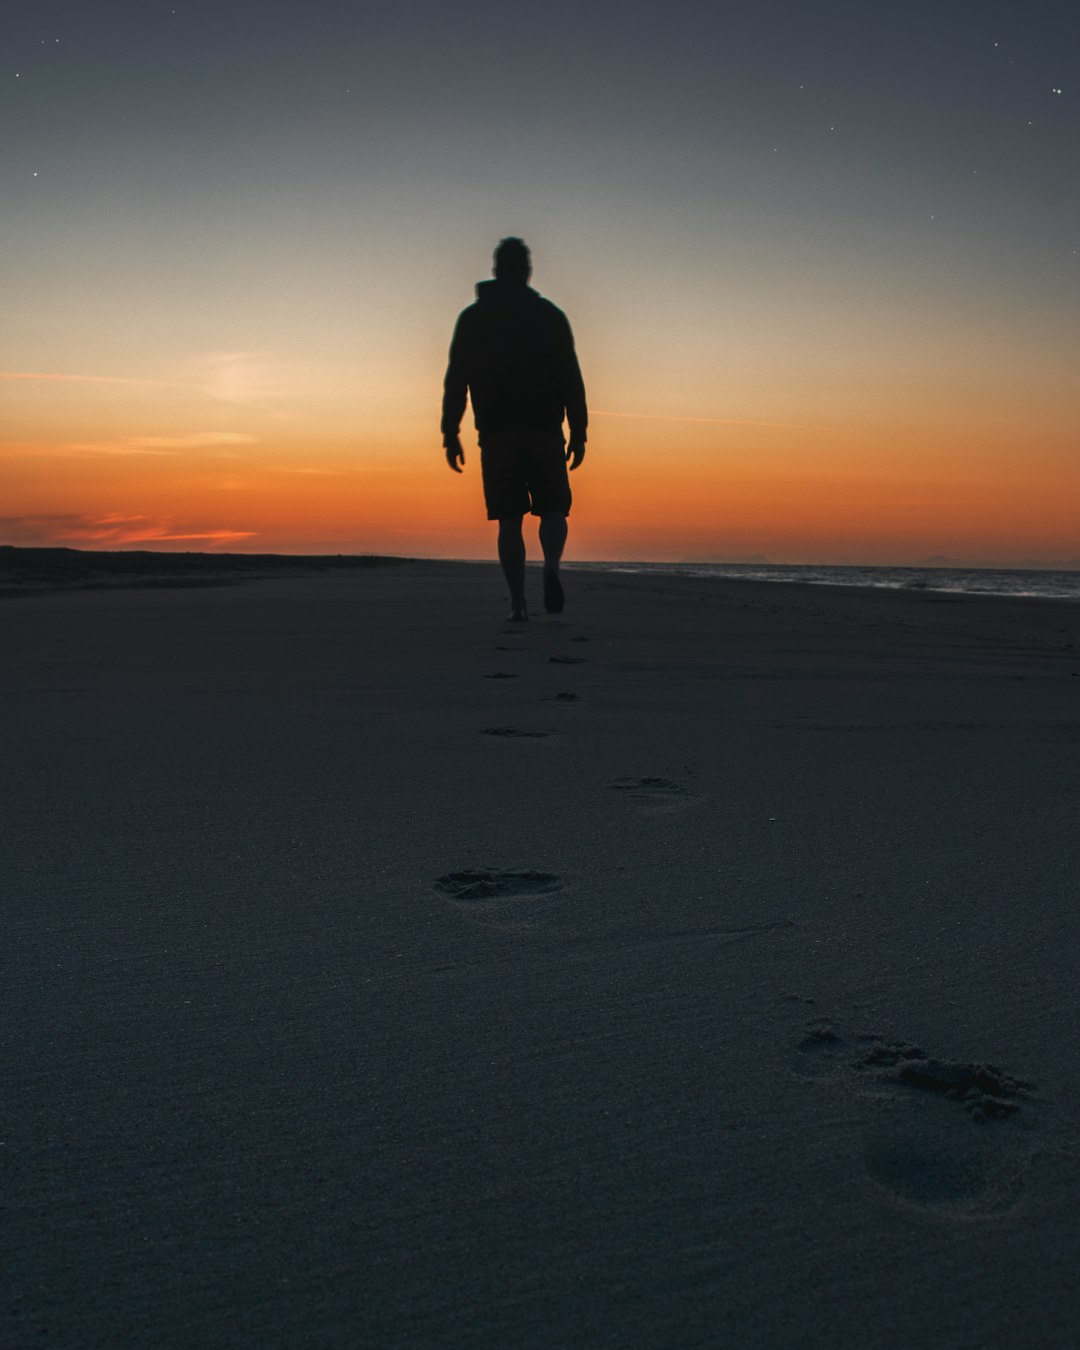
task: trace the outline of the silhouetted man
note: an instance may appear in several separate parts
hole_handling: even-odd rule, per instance
[[[494,280],[477,284],[477,301],[460,314],[453,337],[444,388],[442,432],[448,466],[459,474],[465,459],[458,431],[469,393],[481,450],[481,471],[488,519],[499,521],[498,555],[511,594],[511,620],[526,621],[524,517],[528,512],[540,518],[539,535],[544,558],[544,608],[550,613],[562,612],[565,599],[558,569],[566,539],[572,497],[566,468],[577,469],[585,456],[587,401],[567,316],[528,285],[531,274],[531,254],[521,238],[509,237],[500,242],[494,254]],[[563,439],[564,414],[569,426],[569,447]]]

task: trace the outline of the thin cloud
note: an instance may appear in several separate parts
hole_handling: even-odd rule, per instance
[[[127,543],[181,542],[190,542],[199,541],[215,543],[235,542],[256,537],[256,531],[214,530],[195,533],[150,533],[123,540]]]
[[[126,443],[134,449],[186,449],[201,448],[225,445],[235,445],[256,443],[257,438],[249,434],[219,431],[209,431],[174,437],[163,437],[143,436],[127,438]]]
[[[266,354],[255,352],[221,352],[208,354],[189,363],[191,378],[168,380],[58,372],[0,371],[0,382],[37,382],[86,385],[167,389],[201,395],[222,403],[250,408],[275,421],[294,422],[296,417],[268,402],[284,392],[279,367]]]
[[[177,454],[177,450],[144,448],[135,447],[126,442],[70,442],[57,445],[38,445],[19,443],[0,445],[0,458],[66,458],[77,455],[132,456],[162,455],[169,456]]]
[[[0,371],[0,382],[24,381],[117,385],[141,385],[159,387],[176,387],[173,382],[139,378],[123,377],[116,377],[48,372],[20,372]]]
[[[77,546],[118,547],[176,542],[218,544],[238,542],[255,537],[258,532],[216,528],[181,528],[173,521],[117,514],[97,515],[54,514],[0,518],[0,541],[25,546]]]
[[[295,476],[309,476],[326,477],[350,475],[365,471],[353,466],[342,467],[336,466],[331,467],[301,466],[296,467],[280,466],[268,470],[275,474]]]
[[[590,416],[605,417],[630,420],[643,420],[699,424],[756,427],[770,429],[824,431],[828,428],[808,425],[752,419],[683,416],[677,415],[633,413],[590,409]]]
[[[258,438],[245,433],[211,431],[173,437],[155,436],[135,436],[116,441],[67,442],[57,446],[29,446],[24,444],[6,448],[9,452],[25,456],[63,456],[68,454],[117,456],[176,455],[188,450],[242,445],[258,443]]]
[[[88,518],[78,514],[46,514],[0,517],[0,542],[28,546],[39,546],[49,544],[69,537],[69,532],[84,525]]]
[[[126,440],[118,442],[70,442],[57,447],[41,447],[38,452],[43,455],[91,454],[114,456],[161,455],[169,456],[178,453],[173,449],[144,447]]]

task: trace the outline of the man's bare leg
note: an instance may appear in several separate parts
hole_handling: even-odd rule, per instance
[[[528,617],[525,595],[525,572],[526,550],[522,530],[522,516],[499,518],[498,555],[510,593],[511,605],[510,619],[514,621],[526,621]]]
[[[559,574],[559,566],[568,533],[567,521],[565,515],[541,515],[539,530],[539,535],[544,557],[544,602],[546,611],[550,613],[561,613],[564,606],[564,594]]]

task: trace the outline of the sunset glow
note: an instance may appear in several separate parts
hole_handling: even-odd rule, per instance
[[[786,27],[747,14],[725,29],[704,9],[686,10],[676,43],[658,6],[637,36],[612,37],[598,14],[580,21],[583,54],[551,73],[545,40],[476,9],[467,31],[486,35],[467,60],[501,72],[492,82],[456,81],[452,108],[432,95],[433,71],[451,68],[468,45],[450,18],[431,11],[418,47],[390,20],[371,29],[336,4],[321,7],[334,24],[230,22],[210,36],[194,10],[128,23],[124,7],[56,9],[56,50],[40,45],[39,18],[20,17],[2,95],[9,293],[0,356],[0,544],[490,557],[471,418],[465,417],[466,475],[446,471],[437,426],[449,333],[501,234],[521,233],[534,248],[534,285],[570,315],[592,410],[587,460],[574,477],[571,559],[769,558],[774,561],[912,562],[935,554],[973,562],[1080,558],[1078,229],[1074,158],[1079,125],[1053,25],[989,5],[977,28],[921,5],[886,18],[855,5],[816,27],[785,5]],[[525,92],[504,116],[509,85]]]

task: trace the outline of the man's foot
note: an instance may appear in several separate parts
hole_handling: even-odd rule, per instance
[[[543,586],[544,606],[547,613],[561,613],[564,607],[565,597],[558,570],[545,567],[543,574]]]
[[[528,612],[526,603],[523,596],[519,599],[511,599],[512,608],[507,621],[516,622],[523,622],[528,621]]]

